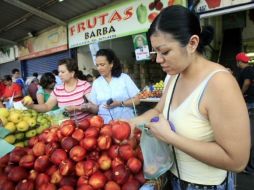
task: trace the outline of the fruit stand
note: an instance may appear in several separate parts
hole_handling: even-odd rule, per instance
[[[50,115],[37,113],[33,110],[27,110],[23,111],[19,110],[2,108],[0,111],[0,117],[3,124],[3,128],[9,131],[8,135],[4,137],[5,141],[14,145],[15,147],[10,153],[6,154],[0,158],[0,190],[49,190],[53,189],[68,190],[91,190],[96,189],[115,190],[138,190],[146,181],[144,177],[142,168],[143,160],[141,149],[139,145],[140,131],[136,131],[134,137],[130,138],[131,129],[128,123],[120,121],[111,121],[110,124],[104,124],[103,119],[99,116],[95,116],[77,123],[69,119],[64,121],[59,125],[51,125],[52,119]]]

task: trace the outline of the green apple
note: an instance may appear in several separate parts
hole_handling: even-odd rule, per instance
[[[6,118],[9,116],[9,113],[8,109],[4,108],[0,108],[0,116]]]
[[[26,137],[29,138],[36,136],[37,132],[36,129],[32,129],[32,130],[27,131],[25,134]]]
[[[16,127],[14,123],[12,122],[7,122],[5,126],[4,124],[4,128],[11,132],[12,133],[16,131]]]
[[[27,122],[25,121],[21,121],[17,124],[16,128],[17,126],[17,130],[23,132],[28,130],[29,128],[29,126]]]
[[[34,127],[36,124],[36,119],[34,118],[30,118],[26,120],[28,124],[30,127]]]
[[[9,135],[5,137],[4,140],[9,143],[11,144],[15,143],[16,139],[14,135]]]
[[[21,140],[24,139],[25,135],[24,133],[17,133],[16,132],[15,137],[17,140]]]

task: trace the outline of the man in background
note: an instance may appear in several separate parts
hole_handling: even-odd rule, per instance
[[[248,164],[244,171],[244,173],[254,175],[254,146],[253,148],[254,140],[254,67],[247,63],[251,60],[250,59],[245,53],[241,52],[236,55],[237,66],[241,69],[238,81],[242,92],[244,96],[249,112],[249,114],[251,125],[251,144],[252,142],[250,156]]]
[[[62,81],[58,75],[59,74],[58,70],[54,69],[56,70],[53,70],[52,72],[54,75],[56,79],[56,85],[61,85],[62,83]]]
[[[15,68],[12,70],[12,81],[16,83],[21,87],[23,95],[24,94],[26,94],[25,89],[25,83],[21,76],[19,69]]]

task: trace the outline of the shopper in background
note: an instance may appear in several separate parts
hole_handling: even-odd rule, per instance
[[[237,66],[241,69],[238,81],[243,94],[249,111],[249,115],[251,123],[251,129],[252,133],[250,134],[253,134],[254,128],[254,83],[253,85],[254,79],[254,70],[253,66],[251,66],[247,63],[251,60],[250,59],[244,52],[241,52],[236,55]],[[254,155],[253,144],[254,138],[252,135],[252,143],[249,161],[247,166],[244,171],[244,173],[250,174],[254,174]]]
[[[121,64],[119,60],[115,54],[111,49],[100,49],[96,54],[96,65],[100,75],[93,83],[91,97],[92,102],[98,106],[99,110],[98,115],[100,115],[104,118],[104,122],[107,123],[113,119],[129,119],[134,117],[133,106],[140,103],[138,96],[139,90],[135,84],[130,77],[126,74],[122,73],[122,69]]]
[[[56,81],[56,85],[62,85],[63,83],[59,76],[59,74],[58,69],[57,71],[56,69],[51,72],[54,74]]]
[[[17,83],[21,87],[23,95],[27,94],[26,93],[25,88],[25,83],[21,76],[21,74],[19,70],[20,69],[14,68],[12,71],[12,78],[13,82]]]
[[[2,79],[0,79],[0,96],[1,98],[3,94],[6,87]]]
[[[35,77],[33,75],[33,78],[31,82],[28,86],[27,88],[28,94],[33,99],[34,103],[38,104],[36,103],[38,103],[36,95],[38,90],[39,82],[39,80]]]
[[[93,81],[95,80],[93,76],[89,74],[87,75],[86,76],[86,81],[89,82],[92,86]]]
[[[22,89],[21,89],[20,85],[19,85],[16,83],[12,81],[12,79],[11,75],[5,75],[3,81],[5,86],[6,86],[2,95],[1,100],[5,102],[9,101],[13,96],[13,101],[20,101],[23,97]]]
[[[175,149],[176,162],[170,170],[172,174],[172,189],[174,190],[221,189],[234,190],[233,177],[231,174],[227,175],[227,171],[232,171],[239,172],[244,169],[248,161],[250,146],[250,135],[248,114],[242,94],[236,81],[232,75],[223,66],[205,59],[202,54],[205,45],[208,45],[212,41],[213,31],[211,27],[205,27],[201,29],[198,17],[186,8],[179,5],[175,5],[163,9],[150,26],[149,35],[153,49],[157,53],[156,62],[160,64],[162,68],[167,74],[171,76],[162,97],[156,107],[135,118],[130,121],[132,127],[145,123],[148,128],[154,136],[172,145]],[[154,116],[160,117],[158,122],[150,122]],[[171,130],[174,125],[175,131]],[[170,121],[173,125],[168,125]]]
[[[49,73],[44,73],[41,77],[40,82],[40,86],[37,92],[36,97],[38,104],[44,104],[49,99],[50,95],[52,92],[55,86],[56,82],[55,77],[52,73],[48,72]],[[58,109],[58,106],[56,106],[52,109],[54,110]]]
[[[72,59],[64,59],[59,61],[59,65],[58,68],[59,72],[59,76],[64,83],[55,87],[50,96],[48,100],[44,104],[40,104],[36,105],[37,104],[24,105],[35,110],[39,112],[46,112],[52,110],[57,104],[59,108],[64,108],[69,112],[72,119],[77,119],[78,122],[86,118],[90,117],[98,111],[97,107],[90,103],[89,102],[90,98],[91,86],[88,82],[79,80],[76,75],[78,71],[78,67],[76,62]]]
[[[241,52],[236,55],[237,66],[241,69],[238,81],[242,92],[244,96],[245,100],[247,104],[248,109],[250,109],[254,108],[254,83],[253,85],[254,77],[254,70],[253,66],[251,66],[247,63],[251,60],[250,59],[245,53]]]

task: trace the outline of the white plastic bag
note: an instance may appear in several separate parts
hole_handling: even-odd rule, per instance
[[[139,127],[142,131],[140,142],[140,144],[143,156],[144,162],[143,167],[144,177],[147,179],[155,179],[157,178],[166,172],[172,167],[173,163],[173,155],[170,146],[166,143],[154,137],[151,133],[146,127],[145,129],[145,125],[140,125]]]

